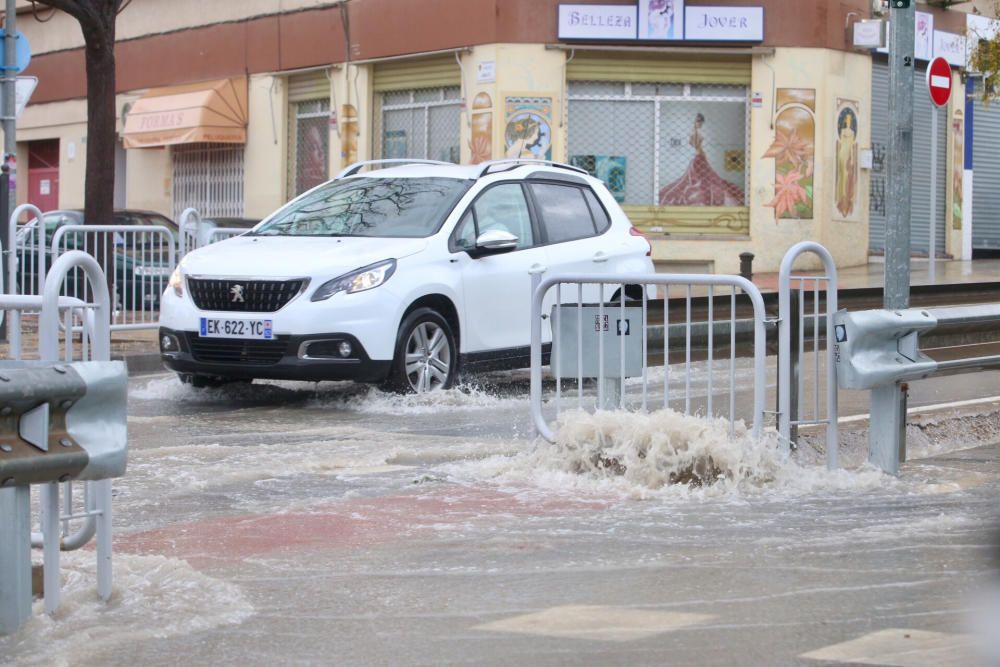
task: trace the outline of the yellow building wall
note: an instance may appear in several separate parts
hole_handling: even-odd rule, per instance
[[[330,127],[329,156],[330,161],[329,174],[331,178],[351,163],[371,159],[373,147],[374,110],[372,84],[373,64],[362,64],[336,68],[331,71],[331,94],[330,107],[337,113],[337,123],[335,127]]]
[[[651,234],[655,260],[664,271],[679,268],[737,274],[739,270],[739,254],[747,250],[755,254],[754,271],[776,272],[786,250],[800,240],[816,240],[829,248],[840,267],[867,263],[868,241],[868,171],[858,169],[855,222],[836,221],[835,205],[837,133],[836,118],[838,99],[849,99],[857,103],[859,122],[857,141],[859,149],[870,148],[871,56],[818,49],[777,49],[774,55],[753,57],[751,91],[762,98],[761,106],[750,110],[750,152],[747,163],[750,174],[750,236],[676,236]],[[570,53],[537,45],[494,44],[476,47],[462,56],[465,109],[462,118],[462,162],[471,162],[473,134],[482,134],[482,109],[475,109],[477,96],[489,95],[492,101],[492,158],[505,157],[505,99],[510,96],[552,97],[552,159],[565,162],[567,154],[565,118],[565,65]],[[775,197],[775,159],[763,157],[775,140],[774,117],[779,87],[815,90],[815,160],[813,218],[806,220],[775,220],[775,208],[764,206]],[[478,83],[477,76],[481,62],[495,62],[496,81]],[[819,266],[806,258],[802,265]]]
[[[263,218],[285,203],[287,186],[286,169],[288,157],[288,108],[285,76],[257,75],[250,77],[248,101],[249,116],[244,162],[245,177],[244,186],[244,212],[247,217]]]
[[[750,174],[750,236],[719,240],[652,238],[654,259],[668,267],[674,261],[709,267],[716,273],[739,273],[739,253],[749,251],[755,254],[754,272],[776,272],[785,253],[792,245],[803,240],[817,241],[830,249],[839,267],[867,263],[868,243],[868,172],[860,169],[857,187],[858,222],[839,222],[834,214],[836,166],[836,112],[838,99],[849,99],[858,103],[859,123],[857,142],[860,149],[871,148],[871,57],[865,53],[854,54],[822,49],[777,49],[773,56],[755,56],[753,60],[751,92],[762,99],[760,106],[751,109],[750,152],[747,163]],[[813,218],[808,220],[776,220],[775,209],[767,206],[775,197],[775,159],[764,157],[775,140],[774,118],[777,108],[777,89],[806,89],[815,91],[815,157]],[[819,263],[809,257],[802,259],[801,267],[817,268]]]
[[[964,154],[969,149],[965,145],[965,88],[959,72],[953,71],[953,92],[948,105],[940,110],[938,122],[947,123],[947,141],[944,150],[939,149],[938,159],[946,161],[947,168],[946,172],[947,176],[945,218],[945,229],[946,253],[954,258],[971,260],[972,256],[966,257],[962,256],[962,227],[964,220],[956,223],[955,206],[959,208],[958,218],[961,219],[961,213],[964,173]],[[961,132],[957,136],[954,128],[955,123],[961,124]]]
[[[86,104],[84,99],[28,106],[17,122],[17,151],[16,198],[18,204],[26,203],[28,194],[28,143],[32,141],[58,139],[60,143],[58,207],[63,208],[83,208],[86,161]]]

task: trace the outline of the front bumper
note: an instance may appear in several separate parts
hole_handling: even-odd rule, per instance
[[[202,338],[195,332],[159,327],[159,337],[162,361],[167,368],[175,372],[238,379],[272,379],[309,381],[344,380],[363,382],[381,382],[389,375],[392,360],[372,360],[363,346],[353,335],[341,333],[322,333],[297,336],[279,335],[270,341],[233,339]],[[347,358],[339,358],[336,351],[341,341],[351,344],[351,355]],[[176,349],[164,349],[164,338],[176,341],[171,347]]]

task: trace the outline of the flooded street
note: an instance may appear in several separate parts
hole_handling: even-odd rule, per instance
[[[821,467],[822,455],[804,448],[789,460],[771,437],[753,444],[741,428],[730,438],[727,424],[662,412],[634,418],[571,412],[576,396],[565,397],[559,441],[553,445],[534,438],[523,376],[498,374],[479,387],[464,387],[428,397],[398,396],[347,383],[259,383],[198,391],[164,374],[130,380],[130,454],[128,475],[115,481],[115,594],[108,607],[95,600],[93,551],[64,553],[64,604],[54,620],[37,612],[18,635],[0,639],[0,662],[21,665],[331,664],[342,665],[744,665],[843,664],[862,654],[870,664],[973,664],[975,597],[991,581],[998,491],[996,432],[985,428],[976,441],[954,441],[933,433],[896,480],[864,466],[863,438],[846,437],[841,457],[850,470],[830,472]],[[916,650],[924,663],[904,657]]]

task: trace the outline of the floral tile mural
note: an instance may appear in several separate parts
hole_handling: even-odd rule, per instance
[[[815,124],[816,91],[812,89],[778,89],[774,141],[763,157],[775,159],[775,197],[764,206],[774,208],[776,222],[783,219],[804,220],[814,218]]]

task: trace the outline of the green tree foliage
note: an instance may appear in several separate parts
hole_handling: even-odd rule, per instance
[[[983,78],[983,82],[981,94],[984,103],[988,103],[1000,95],[1000,31],[988,38],[981,36],[976,47],[970,52],[968,66],[969,71],[981,73]],[[994,7],[993,15],[1000,17],[1000,1]]]

